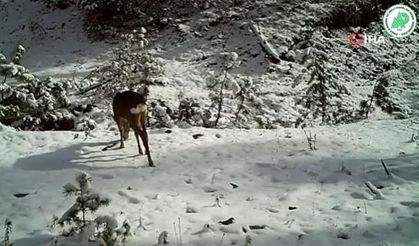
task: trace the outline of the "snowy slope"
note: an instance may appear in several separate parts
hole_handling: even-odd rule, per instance
[[[98,58],[105,54],[110,45],[99,42],[92,43],[86,36],[83,31],[83,20],[82,15],[77,9],[71,8],[64,10],[57,9],[53,10],[48,9],[42,1],[8,0],[0,2],[3,7],[0,12],[0,51],[7,55],[13,51],[17,44],[21,44],[28,50],[22,61],[31,71],[41,76],[50,76],[61,79],[81,76],[95,65],[101,62]]]
[[[397,40],[386,37],[380,22],[374,22],[360,31],[373,35],[385,35],[386,44],[367,44],[360,48],[351,46],[347,40],[351,29],[325,29],[321,32],[316,31],[310,36],[306,36],[315,29],[306,23],[310,23],[317,13],[328,8],[327,3],[317,4],[274,3],[269,1],[259,1],[250,12],[248,18],[238,18],[237,15],[243,14],[233,10],[227,11],[227,17],[222,17],[220,11],[210,9],[202,12],[201,15],[185,20],[175,28],[164,31],[155,42],[156,52],[165,65],[166,87],[155,88],[152,92],[152,98],[163,98],[175,103],[177,95],[185,94],[197,97],[209,104],[207,83],[211,78],[222,74],[222,52],[236,52],[241,63],[239,67],[232,70],[229,75],[232,80],[239,83],[244,80],[252,80],[256,98],[264,103],[259,109],[250,103],[249,107],[262,117],[286,126],[292,125],[303,113],[302,101],[306,92],[310,75],[303,57],[314,49],[318,49],[328,54],[330,72],[336,75],[334,79],[350,91],[350,96],[340,99],[351,105],[352,111],[356,111],[361,101],[366,99],[372,93],[373,85],[382,77],[390,78],[389,92],[391,100],[403,107],[404,115],[417,116],[417,100],[419,89],[419,84],[417,51],[419,47],[419,33],[416,32],[404,40]],[[250,22],[256,23],[273,47],[287,59],[277,64],[269,63],[257,37],[251,30]],[[374,105],[375,111],[372,118],[385,119],[386,115],[382,113],[379,107]]]
[[[170,106],[172,111],[177,111],[181,97],[194,97],[204,102],[205,108],[210,106],[208,83],[216,76],[223,75],[221,52],[236,52],[241,63],[239,67],[231,71],[229,76],[234,82],[252,81],[255,92],[254,99],[246,103],[252,113],[248,120],[250,127],[266,127],[258,125],[256,118],[272,122],[277,125],[292,126],[306,111],[302,104],[310,74],[300,56],[311,48],[297,43],[304,40],[304,33],[312,27],[307,24],[321,8],[327,9],[327,4],[302,4],[295,8],[292,2],[282,4],[271,1],[257,1],[246,18],[241,18],[245,11],[240,8],[232,9],[222,15],[219,10],[211,8],[189,18],[182,18],[173,27],[154,35],[152,51],[164,65],[164,73],[159,79],[166,86],[156,86],[151,89],[151,100],[163,100]],[[82,13],[73,7],[65,10],[49,10],[39,1],[11,1],[7,0],[4,11],[0,11],[0,33],[5,34],[0,36],[0,52],[10,53],[18,42],[22,43],[28,50],[22,62],[38,74],[44,76],[51,76],[57,79],[66,79],[74,77],[78,83],[96,65],[107,61],[111,45],[100,42],[91,42],[83,32],[83,21]],[[331,57],[331,62],[339,72],[339,82],[347,87],[351,92],[351,97],[343,99],[353,107],[352,111],[357,111],[360,101],[367,99],[376,80],[387,74],[396,74],[391,80],[389,91],[393,99],[414,116],[418,114],[417,102],[419,87],[419,78],[417,74],[417,65],[419,60],[415,51],[419,49],[419,36],[417,31],[404,41],[387,40],[385,45],[368,45],[359,50],[350,46],[347,41],[350,30],[329,30],[327,37],[313,38],[318,42],[321,38]],[[270,64],[266,58],[259,41],[255,34],[251,32],[249,25],[251,21],[255,22],[277,51],[289,58],[278,64]],[[231,108],[226,107],[223,117],[234,118],[237,98],[231,100]],[[370,27],[362,31],[379,35],[383,32],[381,25],[373,22]],[[381,119],[388,118],[377,106],[371,117]],[[387,64],[392,69],[388,73],[381,68],[382,64]]]
[[[14,225],[13,235],[14,245],[49,245],[52,236],[58,234],[61,230],[49,231],[45,228],[54,215],[59,216],[72,204],[73,198],[65,198],[62,193],[64,183],[73,182],[77,170],[85,170],[92,175],[94,189],[112,198],[111,206],[99,210],[99,214],[111,214],[121,222],[127,217],[135,228],[135,234],[128,245],[154,245],[157,241],[157,236],[164,230],[169,231],[169,241],[175,246],[173,223],[181,219],[183,245],[218,245],[224,232],[223,245],[244,245],[245,236],[250,234],[253,245],[309,245],[313,246],[362,245],[417,245],[419,241],[417,233],[418,221],[419,174],[418,170],[419,150],[416,144],[408,142],[412,132],[404,121],[377,121],[334,127],[321,127],[308,130],[317,135],[317,151],[309,151],[304,133],[299,128],[273,131],[257,130],[216,130],[193,128],[186,130],[176,129],[169,134],[159,130],[152,130],[150,135],[152,152],[157,168],[148,168],[145,157],[137,157],[134,137],[129,139],[126,149],[101,151],[104,146],[118,137],[115,132],[97,131],[85,140],[83,135],[74,139],[77,133],[65,132],[17,132],[8,128],[2,128],[0,135],[1,170],[0,174],[1,188],[0,218],[10,218]],[[379,160],[383,159],[394,176],[388,178]],[[379,189],[378,195],[371,192],[366,185],[368,181]],[[235,223],[225,226],[216,223],[234,217]],[[13,197],[14,193],[32,193],[24,198]],[[248,230],[251,225],[267,226],[259,230]],[[146,230],[138,228],[140,213]],[[192,135],[198,133],[205,135],[193,140]],[[59,245],[67,245],[65,239],[59,239]],[[205,224],[209,224],[210,229],[201,231]],[[234,190],[229,183],[239,185]],[[247,228],[247,234],[243,232],[242,227]],[[338,235],[349,238],[341,239]]]

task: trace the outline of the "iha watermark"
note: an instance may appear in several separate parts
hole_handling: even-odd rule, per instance
[[[381,44],[385,43],[385,39],[384,36],[380,35],[369,35],[358,32],[351,32],[349,36],[349,43],[354,46],[360,46],[364,44]]]
[[[385,13],[383,19],[383,25],[386,32],[390,38],[404,38],[412,34],[417,26],[417,19],[415,13],[409,6],[402,4],[398,4],[389,8]],[[386,43],[386,38],[382,35],[377,35],[369,34],[358,32],[351,32],[349,35],[349,43],[353,46],[361,46],[365,44],[370,44],[377,45]]]

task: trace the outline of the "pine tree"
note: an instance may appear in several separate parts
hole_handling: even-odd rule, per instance
[[[320,115],[323,123],[334,124],[349,120],[352,113],[345,107],[344,96],[350,94],[349,90],[341,83],[339,79],[328,65],[328,57],[321,53],[317,53],[313,58],[313,61],[311,66],[313,69],[308,83],[308,87],[306,92],[305,105],[310,111],[315,119]]]
[[[140,28],[139,30],[135,30],[128,34],[121,35],[122,40],[120,45],[113,49],[112,55],[110,61],[106,64],[98,67],[88,76],[92,84],[87,87],[82,89],[78,94],[86,94],[90,91],[93,96],[100,95],[96,100],[103,100],[103,97],[111,97],[118,91],[129,89],[140,91],[147,95],[149,91],[149,86],[153,83],[152,79],[162,73],[162,65],[154,58],[152,54],[148,52],[144,49],[149,43],[145,36],[147,32],[145,28]]]
[[[0,85],[0,102],[3,102],[8,94],[12,91],[10,86],[6,84],[8,78],[12,78],[20,82],[27,83],[32,82],[36,82],[39,80],[35,76],[30,73],[27,68],[21,65],[21,59],[27,50],[21,45],[17,45],[9,61],[4,54],[0,53],[0,75],[2,78],[2,82]]]
[[[91,179],[90,175],[85,172],[82,172],[78,174],[77,173],[76,178],[77,186],[69,183],[64,186],[64,193],[66,196],[70,196],[74,195],[77,196],[75,202],[61,217],[57,222],[59,225],[63,226],[66,224],[71,226],[70,231],[65,234],[71,235],[79,232],[89,223],[86,223],[90,221],[86,219],[87,212],[93,213],[97,211],[101,206],[106,206],[110,203],[110,199],[103,197],[99,194],[94,191],[91,187]]]

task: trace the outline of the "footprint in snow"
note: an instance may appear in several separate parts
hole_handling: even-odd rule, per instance
[[[123,197],[127,198],[129,203],[138,204],[140,203],[140,200],[130,195],[123,191],[118,191],[118,194]]]
[[[96,175],[103,179],[112,179],[115,177],[113,175],[109,174],[98,174]]]
[[[404,201],[400,202],[401,205],[406,206],[412,208],[419,208],[419,202],[413,201]]]
[[[366,194],[359,192],[353,192],[349,195],[353,198],[356,199],[360,199],[371,200],[372,198],[370,195],[368,198],[367,194]]]

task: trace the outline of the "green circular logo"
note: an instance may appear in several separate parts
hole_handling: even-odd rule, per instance
[[[385,13],[383,19],[384,28],[389,35],[396,38],[403,38],[411,34],[415,30],[417,23],[417,19],[415,14],[413,10],[409,7],[400,3],[389,8]]]

